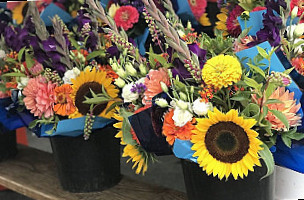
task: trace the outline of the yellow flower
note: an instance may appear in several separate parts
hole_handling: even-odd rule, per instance
[[[15,19],[17,23],[17,24],[21,24],[23,22],[23,18],[24,18],[22,13],[23,11],[24,6],[28,3],[26,1],[24,2],[20,2],[12,11],[14,21]]]
[[[112,117],[118,121],[116,124],[112,125],[119,130],[115,137],[121,139],[121,145],[126,145],[123,150],[123,154],[122,157],[130,157],[127,161],[127,163],[131,161],[134,163],[132,169],[136,168],[135,173],[138,174],[141,172],[144,175],[148,168],[148,162],[151,158],[153,162],[153,155],[152,155],[144,150],[140,145],[136,144],[136,142],[134,139],[134,144],[127,144],[123,139],[124,137],[122,129],[123,125],[123,118],[119,113],[118,108],[116,108],[116,112]]]
[[[108,13],[110,17],[111,16],[113,19],[116,13],[116,11],[121,7],[117,4],[114,3],[110,5],[112,6],[109,7]]]
[[[257,122],[253,119],[246,119],[238,116],[238,111],[233,109],[225,114],[215,108],[213,112],[211,111],[208,112],[208,118],[197,119],[196,130],[193,130],[194,135],[192,137],[191,142],[194,144],[191,149],[196,152],[192,155],[197,158],[199,164],[208,175],[212,173],[214,177],[217,176],[220,180],[225,176],[227,178],[232,174],[235,180],[239,176],[242,178],[248,175],[248,171],[254,171],[254,165],[261,166],[258,153],[262,148],[262,143],[258,138],[258,133],[251,129]]]
[[[204,13],[199,19],[200,24],[203,26],[211,26],[211,23],[207,15],[207,13]]]
[[[232,84],[238,82],[240,79],[242,74],[242,70],[241,65],[237,58],[228,55],[224,55],[223,54],[216,56],[208,60],[207,61],[202,71],[202,77],[204,82],[208,85],[212,86],[216,89],[220,89],[223,87],[227,87]]]
[[[221,13],[217,14],[217,17],[219,21],[216,22],[216,24],[215,28],[219,30],[223,31],[223,36],[227,36],[228,35],[226,23],[228,16],[228,10],[225,8],[221,8],[220,12]]]
[[[86,97],[91,97],[91,89],[95,94],[102,93],[103,88],[110,97],[114,99],[118,97],[118,92],[119,92],[113,84],[111,84],[112,80],[111,78],[107,78],[107,73],[104,71],[100,71],[93,68],[91,71],[88,67],[84,70],[86,71],[82,71],[79,76],[72,80],[73,86],[72,84],[73,91],[71,96],[76,107],[76,111],[73,114],[69,115],[69,118],[76,118],[84,116],[89,112],[90,108],[90,104],[83,103]],[[94,115],[106,118],[111,118],[114,113],[113,109],[107,113],[106,112],[115,101],[116,100],[110,100],[109,102],[96,106],[93,112]]]

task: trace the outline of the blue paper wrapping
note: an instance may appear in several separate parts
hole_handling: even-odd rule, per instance
[[[148,28],[146,28],[143,34],[135,38],[136,45],[137,45],[139,49],[139,53],[143,56],[146,54],[146,50],[145,45],[147,39],[150,33]]]
[[[56,131],[52,134],[50,135],[45,132],[53,128],[53,125],[42,125],[40,129],[36,133],[38,137],[44,137],[63,136],[76,137],[84,134],[85,118],[87,117],[81,117],[79,118],[63,120],[59,121]],[[93,130],[100,129],[105,127],[115,122],[115,120],[113,119],[108,119],[100,117],[96,117],[93,124]]]
[[[251,27],[250,31],[249,31],[248,35],[255,36],[256,36],[256,34],[260,29],[264,28],[263,21],[263,14],[266,13],[266,10],[262,10],[260,11],[250,12],[249,14],[250,18],[247,20],[242,20],[240,16],[237,19],[241,27],[241,30]],[[298,22],[299,18],[296,17],[293,21],[292,24],[296,24]],[[289,17],[286,23],[287,27],[290,23],[290,17]],[[279,16],[275,11],[273,12],[278,16]]]
[[[9,130],[14,130],[18,128],[23,127],[25,126],[23,122],[16,111],[15,112],[11,111],[10,112],[8,107],[12,102],[11,98],[3,98],[5,99],[0,99],[0,123],[3,124],[4,127]]]
[[[257,46],[261,47],[262,49],[266,49],[266,51],[270,51],[272,47],[271,46],[267,41],[248,49],[246,49],[236,53],[236,54],[241,61],[242,59],[242,64],[246,67],[248,68],[247,61],[248,63],[248,59],[253,59],[258,53]],[[271,62],[270,71],[280,72],[284,72],[285,70],[284,66],[283,65],[280,61],[276,54],[273,54],[271,58]],[[292,92],[294,92],[294,94],[295,100],[296,98],[298,103],[302,96],[302,93],[298,86],[292,80],[292,83],[286,88]],[[265,59],[261,61],[262,63],[266,64],[266,66],[260,68],[264,70],[266,68],[267,68],[269,63],[268,60]],[[303,115],[302,109],[301,108],[299,112]]]
[[[175,156],[179,158],[184,159],[190,160],[196,163],[197,163],[197,158],[192,156],[195,153],[191,148],[193,144],[189,140],[185,140],[175,139],[175,141],[173,147],[173,152]]]
[[[279,136],[277,142],[276,147],[276,151],[274,152],[273,153],[275,161],[277,165],[283,166],[298,172],[303,173],[304,173],[304,140],[297,142],[299,141],[293,141],[291,148],[290,148],[285,145],[280,137]]]
[[[250,31],[249,31],[248,35],[255,36],[256,36],[256,32],[257,32],[264,27],[262,20],[263,20],[263,13],[266,13],[266,10],[260,10],[262,11],[250,12],[249,15],[251,17],[247,20],[242,20],[241,17],[238,17],[237,19],[240,25],[242,30],[246,29],[247,28],[251,27]]]
[[[53,3],[51,3],[46,7],[40,15],[41,18],[44,22],[46,26],[52,26],[52,23],[50,18],[52,18],[56,15],[57,15],[62,19],[64,23],[68,23],[72,21],[73,19],[70,14],[65,11]]]

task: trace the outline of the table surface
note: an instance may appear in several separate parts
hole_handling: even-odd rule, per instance
[[[15,158],[0,163],[0,184],[8,188],[31,198],[39,200],[140,200],[186,200],[185,194],[165,188],[156,186],[141,182],[136,181],[126,177],[123,177],[120,183],[116,186],[108,190],[102,192],[86,193],[70,193],[62,190],[56,173],[56,169],[52,154],[28,147],[23,146],[19,146],[19,152]]]

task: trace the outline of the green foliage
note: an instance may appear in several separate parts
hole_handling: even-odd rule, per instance
[[[126,109],[122,108],[121,108],[119,112],[120,112],[120,116],[124,117],[123,118],[122,127],[123,136],[123,140],[126,144],[135,145],[137,144],[135,140],[133,138],[131,132],[131,125],[128,119],[128,117],[129,117],[134,114],[132,113],[127,111]]]
[[[267,171],[266,175],[265,175],[260,179],[263,179],[271,175],[274,171],[274,160],[272,154],[269,149],[267,145],[263,143],[262,146],[263,148],[264,149],[259,151],[259,154],[264,161],[267,167]]]

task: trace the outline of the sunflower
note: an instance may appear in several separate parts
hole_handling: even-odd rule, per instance
[[[121,145],[126,145],[123,150],[123,154],[122,157],[130,157],[127,161],[127,163],[131,161],[134,163],[132,169],[136,168],[136,174],[139,174],[141,171],[143,175],[144,175],[148,168],[148,162],[151,158],[152,162],[154,160],[154,156],[151,154],[147,152],[141,147],[140,147],[134,139],[134,143],[130,144],[128,144],[124,141],[124,137],[122,129],[123,125],[123,118],[119,113],[118,109],[117,107],[116,111],[113,116],[118,122],[116,124],[112,125],[119,130],[115,137],[121,139]]]
[[[114,113],[113,109],[107,113],[106,112],[115,101],[114,99],[118,96],[118,91],[112,83],[111,85],[112,79],[106,77],[107,73],[103,71],[97,70],[94,68],[91,70],[87,68],[85,71],[82,71],[79,76],[72,80],[73,86],[72,84],[73,91],[71,96],[76,107],[76,111],[68,117],[72,118],[76,118],[84,116],[89,112],[90,108],[90,104],[83,103],[84,100],[86,100],[85,97],[92,97],[91,90],[96,94],[102,93],[103,87],[107,94],[113,99],[108,102],[104,104],[99,105],[94,108],[93,113],[94,115],[106,118],[111,118]]]
[[[193,131],[193,135],[191,141],[194,144],[191,149],[196,152],[192,155],[197,158],[199,164],[209,176],[212,172],[214,177],[217,176],[221,180],[225,175],[226,179],[232,174],[235,180],[239,176],[242,178],[248,175],[248,170],[254,171],[254,165],[261,166],[259,159],[258,152],[263,149],[261,148],[262,143],[258,138],[258,133],[251,129],[257,122],[253,119],[243,119],[243,117],[239,117],[237,110],[232,109],[226,114],[222,113],[214,107],[214,111],[208,111],[208,118],[197,119],[196,129]]]
[[[241,78],[242,72],[242,68],[240,63],[237,58],[234,57],[229,55],[225,55],[221,54],[221,55],[216,56],[208,60],[207,61],[202,71],[202,77],[205,83],[210,86],[214,87],[214,88],[219,90],[223,87],[227,87],[232,84],[238,82]]]

